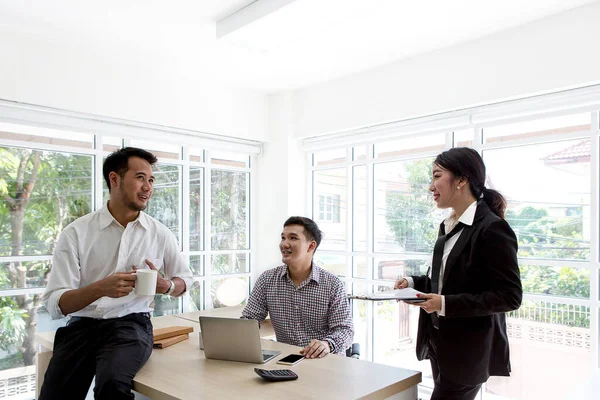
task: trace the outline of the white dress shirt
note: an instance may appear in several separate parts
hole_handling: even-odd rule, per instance
[[[457,220],[454,211],[444,221],[445,234],[451,232],[454,227],[460,222],[466,225],[471,226],[473,223],[477,207],[477,201],[473,201],[460,217]],[[463,231],[461,230],[446,241],[444,245],[444,249],[442,258],[442,262],[440,270],[440,274],[437,278],[439,281],[438,290],[438,294],[442,294],[444,270],[447,260],[454,246],[457,242]],[[441,304],[441,309],[438,313],[439,316],[445,316],[445,296],[441,296],[442,306]],[[414,287],[414,280],[410,277],[406,277],[409,287]]]
[[[60,235],[54,254],[50,276],[42,301],[53,318],[60,318],[64,316],[59,306],[59,298],[67,291],[82,288],[107,277],[113,273],[131,271],[134,265],[140,268],[149,268],[143,260],[149,259],[166,279],[181,278],[185,283],[187,291],[193,282],[192,274],[180,251],[175,236],[167,227],[141,211],[137,219],[127,224],[125,228],[111,216],[106,202],[102,208],[78,219],[66,227]],[[119,298],[102,297],[86,307],[69,315],[99,319],[118,318],[132,313],[151,312],[153,296],[138,296],[132,291],[129,295]]]

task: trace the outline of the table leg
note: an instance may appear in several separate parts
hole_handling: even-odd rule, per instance
[[[48,367],[51,358],[53,353],[52,351],[38,351],[36,354],[36,398],[38,397],[43,383],[45,373]]]

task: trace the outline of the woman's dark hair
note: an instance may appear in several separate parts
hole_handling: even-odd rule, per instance
[[[150,165],[154,165],[157,161],[157,158],[151,153],[142,149],[131,147],[128,147],[117,150],[109,155],[104,162],[103,167],[103,175],[108,187],[109,193],[111,189],[109,176],[110,172],[117,172],[122,179],[128,168],[128,161],[130,157],[138,157],[147,161]]]
[[[485,188],[486,169],[483,160],[477,151],[471,148],[465,147],[457,147],[440,153],[436,158],[434,163],[451,172],[457,178],[463,177],[467,179],[469,183],[469,188],[474,197],[478,200],[483,194],[483,199],[493,213],[504,219],[504,214],[506,207],[506,200],[498,191],[491,189]]]
[[[303,226],[305,235],[309,241],[314,240],[317,245],[315,249],[319,247],[322,237],[322,233],[315,222],[309,218],[298,216],[292,216],[286,220],[283,226],[285,227],[291,225],[298,225]]]

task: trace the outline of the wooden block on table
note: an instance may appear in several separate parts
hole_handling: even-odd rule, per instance
[[[184,326],[173,326],[171,327],[156,329],[153,332],[154,340],[155,342],[160,340],[169,338],[193,332],[193,328]]]
[[[172,345],[188,339],[190,334],[186,333],[185,334],[154,341],[154,348],[158,348],[163,349]]]

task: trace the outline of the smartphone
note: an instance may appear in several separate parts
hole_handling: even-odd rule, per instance
[[[299,354],[290,354],[281,359],[277,361],[277,364],[290,365],[295,365],[297,364],[304,359],[304,356]]]
[[[401,300],[407,303],[421,303],[426,301],[428,299],[422,299],[416,298],[418,299],[403,299]]]

